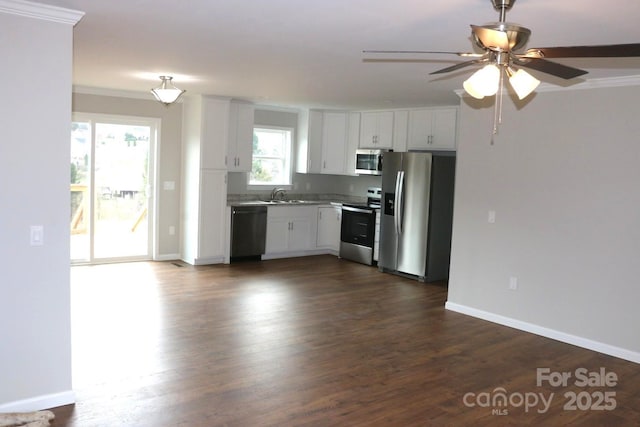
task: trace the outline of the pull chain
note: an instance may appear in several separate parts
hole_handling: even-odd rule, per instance
[[[502,121],[503,94],[504,90],[504,74],[501,68],[499,78],[499,86],[494,105],[494,115],[492,136],[491,141],[491,145],[495,144],[494,143],[494,137],[498,132],[498,128]]]

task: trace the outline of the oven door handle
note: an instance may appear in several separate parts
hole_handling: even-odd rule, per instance
[[[394,216],[394,220],[397,234],[402,235],[403,205],[404,176],[404,171],[398,171],[396,178],[396,192],[395,197]]]
[[[347,206],[342,206],[342,210],[351,212],[360,213],[370,214],[374,211],[369,209],[364,209]]]

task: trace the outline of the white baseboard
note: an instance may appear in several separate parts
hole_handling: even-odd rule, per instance
[[[180,254],[163,254],[161,255],[157,255],[154,260],[157,261],[174,261],[182,259]]]
[[[596,341],[526,322],[485,311],[447,301],[445,304],[446,309],[499,324],[545,337],[612,356],[636,363],[640,363],[640,353],[608,344]]]
[[[43,410],[71,404],[75,403],[75,393],[71,391],[57,393],[39,396],[14,402],[9,402],[4,404],[0,404],[0,413],[15,412],[27,412]]]
[[[315,249],[311,250],[307,250],[294,252],[268,253],[261,256],[262,260],[278,259],[285,258],[292,258],[299,257],[320,255],[329,254],[329,251],[326,249]]]
[[[224,256],[220,256],[218,257],[210,257],[196,258],[194,261],[193,265],[200,266],[198,265],[203,265],[220,264],[224,263]]]

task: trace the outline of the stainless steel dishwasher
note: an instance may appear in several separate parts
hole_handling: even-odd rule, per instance
[[[231,210],[232,214],[231,221],[231,261],[249,258],[258,258],[265,253],[267,218],[267,206],[233,206]]]

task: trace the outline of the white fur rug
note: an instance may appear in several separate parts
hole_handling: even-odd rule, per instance
[[[37,412],[19,413],[0,413],[0,427],[45,427],[50,425],[48,421],[54,419],[54,414],[50,411],[35,411]]]

